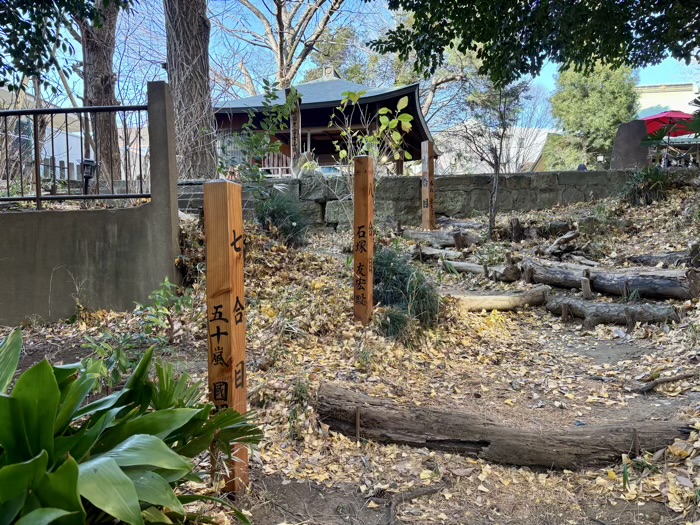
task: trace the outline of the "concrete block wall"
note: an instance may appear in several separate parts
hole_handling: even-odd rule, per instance
[[[0,274],[2,278],[2,292],[0,296],[0,325],[16,325],[28,318],[37,318],[48,321],[69,317],[76,313],[76,301],[91,309],[110,308],[117,310],[131,310],[136,302],[147,302],[148,295],[167,278],[175,282],[178,277],[175,260],[179,252],[179,230],[177,200],[177,172],[175,162],[174,117],[169,87],[163,81],[148,84],[149,128],[151,159],[151,202],[134,208],[58,211],[44,210],[0,213]]]
[[[556,205],[595,200],[613,195],[621,189],[630,174],[625,171],[595,171],[591,172],[561,172],[508,174],[499,179],[499,211],[523,211],[549,208]],[[270,179],[268,185],[282,185],[289,194],[298,199],[316,226],[331,226],[343,229],[350,227],[353,215],[352,204],[348,181],[344,179],[325,179],[318,177],[304,177],[300,179]],[[436,177],[435,190],[436,215],[462,218],[482,214],[488,211],[492,179],[490,174],[454,175]],[[420,196],[420,177],[405,176],[377,178],[375,196],[375,215],[377,224],[392,227],[399,225],[418,226],[421,221]],[[201,206],[201,183],[197,186],[180,186],[180,209],[188,208],[188,203]],[[195,211],[198,206],[189,206],[189,211]],[[247,200],[244,209],[253,205]]]

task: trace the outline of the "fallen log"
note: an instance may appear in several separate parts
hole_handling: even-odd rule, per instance
[[[578,238],[580,235],[579,231],[573,230],[557,238],[549,247],[545,249],[544,253],[547,255],[551,255],[558,251],[562,250],[563,246]]]
[[[596,261],[594,261],[576,252],[570,252],[562,255],[561,260],[565,262],[570,262],[572,263],[590,267],[596,267],[601,264]]]
[[[449,260],[459,259],[463,257],[462,253],[454,250],[440,249],[418,244],[414,250],[413,254],[413,258],[419,260],[436,259],[443,258]]]
[[[650,323],[663,323],[669,321],[680,322],[678,311],[672,306],[646,303],[642,304],[630,304],[608,303],[590,301],[564,296],[550,297],[546,303],[546,309],[553,314],[562,315],[565,309],[573,316],[584,319],[583,327],[592,328],[599,324],[609,324],[628,325],[630,316],[635,322]]]
[[[636,291],[640,297],[685,300],[700,296],[700,271],[693,269],[656,269],[640,268],[608,269],[527,258],[522,263],[522,269],[533,282],[559,287],[580,289],[584,270],[588,271],[591,287],[593,291],[614,295],[624,295],[627,291],[631,294]]]
[[[626,256],[625,261],[644,266],[660,267],[664,268],[677,267],[684,265],[690,267],[696,267],[700,266],[700,245],[694,243],[689,250],[678,251],[662,254],[649,254]]]
[[[455,230],[446,230],[426,231],[405,229],[401,235],[407,239],[428,244],[436,248],[455,247],[463,248],[481,242],[481,238],[477,235],[472,233]]]
[[[498,236],[502,239],[509,239],[515,242],[525,239],[537,240],[538,239],[560,236],[572,230],[573,226],[567,222],[559,221],[555,221],[544,225],[538,226],[532,221],[525,225],[521,223],[519,218],[516,217],[511,219],[510,223],[506,226],[502,225],[496,229]]]
[[[352,437],[359,433],[363,438],[383,443],[393,443],[439,450],[478,457],[488,461],[512,465],[565,469],[573,469],[604,465],[619,460],[620,454],[644,450],[654,451],[671,444],[675,439],[687,436],[690,430],[689,425],[676,421],[624,421],[598,426],[544,429],[524,429],[517,424],[505,425],[476,415],[410,406],[401,406],[391,399],[374,398],[333,384],[322,384],[317,395],[316,409],[322,421],[329,425],[331,429]]]
[[[521,275],[519,267],[515,264],[507,265],[486,266],[486,265],[468,262],[450,261],[451,267],[458,272],[463,273],[470,273],[478,275],[483,275],[490,279],[505,282],[514,282],[520,279]]]
[[[634,392],[639,393],[647,393],[653,390],[658,386],[663,384],[695,378],[698,374],[698,371],[694,371],[686,373],[668,377],[661,377],[633,390]]]
[[[440,217],[437,219],[437,223],[442,226],[452,227],[460,230],[463,229],[484,229],[486,225],[473,221],[465,221],[450,219],[444,217]]]
[[[550,288],[547,286],[538,286],[528,290],[509,292],[496,292],[492,291],[482,292],[469,292],[454,294],[450,294],[458,300],[460,308],[466,311],[497,310],[505,311],[508,310],[514,310],[530,306],[537,306],[545,303]]]

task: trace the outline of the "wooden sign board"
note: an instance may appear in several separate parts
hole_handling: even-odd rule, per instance
[[[354,158],[354,242],[353,246],[354,256],[353,288],[354,292],[354,318],[366,326],[371,320],[373,308],[374,221],[374,160],[370,157],[362,156]]]
[[[421,187],[422,228],[426,230],[433,230],[437,228],[434,201],[434,189],[435,185],[434,178],[434,144],[430,141],[423,141],[421,147],[422,168]]]
[[[222,180],[209,182],[204,185],[204,210],[206,249],[207,276],[208,371],[209,397],[218,409],[231,408],[242,414],[247,412],[246,366],[245,339],[246,319],[244,289],[244,238],[242,208],[242,186],[231,182]],[[242,444],[234,448],[234,460],[231,466],[232,476],[227,479],[226,490],[242,493],[248,485],[248,448]]]

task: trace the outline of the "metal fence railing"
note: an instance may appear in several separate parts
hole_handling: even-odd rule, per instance
[[[38,210],[44,201],[64,201],[105,200],[116,206],[124,199],[150,198],[150,169],[147,125],[148,115],[146,105],[72,108],[46,108],[0,111],[0,202],[33,202]]]

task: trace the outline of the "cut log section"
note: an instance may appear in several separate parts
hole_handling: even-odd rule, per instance
[[[545,303],[550,288],[547,286],[539,286],[528,290],[509,292],[469,292],[449,294],[458,300],[460,308],[466,311],[499,310],[503,311],[520,309],[529,306],[537,306]]]
[[[679,314],[673,306],[644,303],[645,304],[621,304],[590,301],[564,296],[548,298],[546,305],[548,311],[557,315],[564,315],[565,309],[573,316],[584,319],[584,328],[592,328],[597,325],[605,323],[623,325],[628,325],[630,318],[635,322],[650,323],[664,323],[668,321],[680,321]]]
[[[428,246],[423,246],[419,244],[414,250],[413,254],[413,258],[419,260],[436,259],[443,258],[449,260],[453,260],[462,258],[462,253],[454,250],[433,248]]]
[[[685,300],[700,296],[700,271],[693,269],[656,269],[642,268],[608,269],[533,259],[525,259],[522,264],[523,271],[532,278],[532,282],[565,288],[581,289],[581,279],[585,271],[590,272],[590,283],[593,291],[614,295],[624,295],[627,290],[631,294],[636,291],[640,297]]]
[[[513,465],[565,469],[574,469],[604,465],[618,460],[621,454],[639,450],[655,451],[673,443],[675,439],[687,436],[690,430],[689,425],[675,421],[627,421],[597,426],[527,430],[516,424],[503,425],[481,417],[464,413],[409,406],[401,406],[389,399],[375,398],[332,384],[323,384],[319,390],[316,406],[320,419],[334,430],[352,437],[359,433],[363,438],[383,443],[393,443],[433,449],[474,456],[493,462]],[[360,429],[356,428],[358,412],[360,416]]]
[[[437,248],[453,247],[464,248],[481,242],[481,237],[473,233],[456,230],[448,231],[426,231],[405,229],[401,235],[407,239],[428,244]]]
[[[515,264],[507,265],[497,265],[491,267],[476,263],[466,262],[450,261],[449,263],[454,270],[461,273],[470,273],[478,275],[483,275],[492,280],[507,282],[514,282],[520,279],[521,275],[519,267]]]

